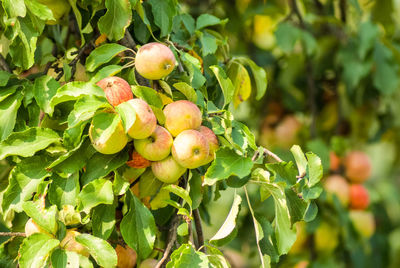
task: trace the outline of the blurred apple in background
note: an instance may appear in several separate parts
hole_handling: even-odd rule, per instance
[[[372,169],[371,167],[371,163],[369,158],[368,155],[363,152],[359,151],[353,151],[348,154],[344,160],[344,164],[346,173],[346,177],[350,179],[351,182],[356,183],[361,183],[365,181],[370,177]]]

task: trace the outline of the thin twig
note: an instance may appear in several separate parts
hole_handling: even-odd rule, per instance
[[[265,148],[264,149],[264,153],[269,156],[270,156],[275,159],[275,160],[279,162],[283,162],[283,160],[278,156],[272,152]]]
[[[160,260],[155,267],[155,268],[159,268],[163,266],[164,262],[168,259],[171,252],[173,246],[176,240],[177,236],[177,228],[179,224],[180,220],[180,218],[178,214],[175,214],[172,220],[171,220],[168,237],[168,242],[167,246],[164,251],[163,256]]]
[[[203,248],[204,242],[204,238],[203,233],[201,220],[200,215],[198,209],[194,209],[196,210],[193,210],[193,214],[195,223],[197,238],[197,249],[206,254],[204,246]]]
[[[4,57],[3,57],[1,53],[0,54],[0,68],[3,69],[3,70],[11,73],[12,72],[9,66]]]
[[[340,0],[339,4],[340,14],[341,21],[344,23],[346,23],[347,19],[346,12],[347,1],[345,0]]]
[[[92,41],[88,41],[90,42],[85,43],[85,45],[80,48],[77,53],[77,55],[69,64],[69,66],[73,67],[71,69],[71,76],[69,81],[73,81],[76,72],[76,68],[77,64],[81,59],[84,54],[85,50],[90,47],[94,47],[94,45]]]
[[[26,234],[22,232],[0,232],[0,236],[15,236],[26,237]]]

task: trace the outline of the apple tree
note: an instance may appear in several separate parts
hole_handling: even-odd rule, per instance
[[[233,112],[237,105],[250,99],[259,100],[266,94],[267,85],[266,72],[246,56],[231,56],[223,28],[228,21],[209,14],[191,16],[177,0],[156,1],[118,0],[93,1],[81,0],[0,0],[0,97],[1,231],[0,264],[4,267],[158,267],[230,267],[220,248],[237,236],[242,208],[251,212],[251,224],[244,228],[254,234],[253,246],[262,267],[270,267],[289,251],[296,239],[296,222],[313,220],[318,211],[315,201],[323,190],[319,182],[323,174],[321,159],[312,152],[305,153],[295,144],[291,149],[293,161],[284,161],[269,149],[256,144],[255,136],[243,122],[234,119]],[[208,223],[210,205],[221,196],[221,191],[231,188],[234,193],[233,202],[224,222],[213,236],[204,237],[203,224]],[[263,202],[273,202],[272,211],[256,210],[254,206]]]

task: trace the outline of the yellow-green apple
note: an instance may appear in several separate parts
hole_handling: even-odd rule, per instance
[[[142,46],[137,52],[135,59],[135,66],[138,73],[142,76],[147,79],[156,80],[160,79],[166,76],[172,72],[176,64],[176,60],[174,55],[172,51],[166,46],[160,43],[153,42]]]
[[[350,187],[350,208],[358,210],[362,210],[366,209],[369,205],[369,194],[367,190],[363,185],[357,184],[352,184]]]
[[[136,139],[144,139],[150,136],[154,131],[157,125],[157,121],[156,117],[151,108],[144,100],[137,98],[126,101],[132,107],[133,107],[136,113],[136,118],[134,123],[130,129],[128,130],[128,134],[131,138]]]
[[[87,248],[75,240],[75,237],[80,235],[81,233],[72,229],[68,230],[67,229],[66,235],[60,244],[61,247],[68,251],[72,251],[87,257],[89,257],[89,252]]]
[[[126,246],[124,247],[118,244],[115,249],[117,256],[118,260],[117,265],[118,268],[133,268],[136,264],[137,259],[137,255],[135,251],[131,248],[128,246]]]
[[[125,133],[121,120],[118,115],[111,113],[103,112],[96,115],[92,120],[89,130],[89,136],[93,146],[97,151],[103,154],[112,154],[116,153],[120,151],[124,148],[128,141],[128,137]]]
[[[158,161],[163,159],[167,157],[170,153],[172,144],[173,144],[173,139],[170,133],[163,127],[157,125],[154,131],[149,138],[134,140],[134,146],[137,152],[141,155],[146,159],[152,161]]]
[[[47,6],[52,12],[55,19],[56,20],[49,20],[45,23],[52,25],[57,24],[57,21],[62,17],[69,12],[70,8],[70,6],[67,0],[38,0],[36,1]]]
[[[50,234],[42,228],[35,222],[34,222],[32,218],[30,218],[25,225],[25,233],[27,237],[35,233],[41,233]]]
[[[368,179],[370,177],[371,173],[371,165],[369,157],[363,152],[359,151],[353,151],[348,154],[345,159],[344,164],[346,171],[346,177],[348,177],[352,183],[361,183]]]
[[[131,155],[131,158],[126,164],[131,167],[134,168],[140,169],[145,168],[151,166],[151,162],[150,161],[146,159],[137,152],[135,151],[133,151]]]
[[[104,90],[106,97],[108,101],[111,105],[116,106],[123,102],[125,102],[131,99],[133,99],[133,94],[130,86],[127,81],[119,77],[114,76],[112,77],[108,77],[103,79],[96,83],[96,84]]]
[[[368,238],[372,236],[375,231],[375,221],[374,217],[372,213],[368,211],[356,210],[351,210],[349,213],[350,218],[355,229],[362,237]]]
[[[338,238],[339,234],[339,230],[334,226],[326,222],[321,222],[316,231],[314,234],[314,241],[317,251],[328,253],[332,252],[337,246],[339,241]]]
[[[200,126],[198,130],[204,136],[208,142],[209,146],[209,154],[204,164],[206,164],[210,162],[214,159],[215,155],[215,151],[219,148],[219,144],[218,139],[213,131],[209,128],[204,126]]]
[[[196,168],[203,165],[209,155],[209,145],[207,139],[199,131],[195,130],[183,130],[175,139],[173,143],[172,150],[172,154],[174,158],[181,166],[192,169]]]
[[[340,167],[340,161],[341,161],[339,157],[335,152],[331,151],[329,155],[330,161],[330,170],[333,171],[337,171]]]
[[[185,173],[186,169],[186,168],[181,166],[172,156],[168,156],[168,157],[160,161],[154,162],[152,164],[152,171],[155,177],[161,181],[165,183],[173,183],[179,180],[180,177]]]
[[[324,183],[324,188],[326,191],[328,195],[328,200],[332,202],[332,195],[336,195],[343,206],[347,206],[349,202],[350,189],[349,184],[345,178],[339,175],[332,175],[328,177],[327,177]]]
[[[202,116],[201,112],[197,106],[193,103],[189,101],[185,100],[180,100],[169,104],[165,106],[164,110],[165,118],[165,126],[168,131],[175,137],[180,133],[185,130],[190,129],[195,129],[199,128],[202,122]]]
[[[158,262],[157,260],[153,259],[148,259],[144,260],[144,261],[140,263],[139,268],[155,268]]]

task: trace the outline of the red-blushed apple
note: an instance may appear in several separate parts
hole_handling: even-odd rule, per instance
[[[330,170],[333,171],[337,171],[340,167],[340,163],[341,161],[339,157],[335,152],[331,151],[329,155],[330,161]]]
[[[369,194],[367,190],[363,185],[357,184],[352,184],[350,187],[350,207],[353,209],[358,210],[362,210],[366,209],[369,205]]]
[[[185,130],[192,129],[198,129],[202,122],[202,116],[201,112],[197,106],[197,105],[189,101],[185,100],[180,100],[169,104],[165,106],[164,110],[165,118],[165,126],[168,131],[175,137],[180,133]]]
[[[106,97],[108,101],[111,105],[116,106],[123,102],[125,102],[131,99],[133,99],[133,94],[130,86],[127,81],[119,77],[114,76],[112,77],[108,77],[103,79],[98,82],[97,81],[97,85],[103,89],[105,93]]]
[[[72,251],[87,257],[90,255],[88,249],[84,246],[75,240],[75,237],[80,235],[80,232],[70,229],[71,230],[67,230],[66,235],[60,244],[61,247],[68,251]]]
[[[361,183],[368,179],[370,177],[372,169],[369,157],[364,152],[358,151],[354,151],[349,153],[346,157],[344,161],[344,164],[346,172],[346,177],[350,179],[351,182],[356,183]]]
[[[30,218],[25,225],[25,233],[27,237],[35,233],[41,233],[50,234],[42,228],[35,222],[34,222],[32,218]]]
[[[328,223],[323,221],[324,222],[321,222],[314,234],[314,241],[316,250],[320,252],[330,253],[331,252],[338,246],[339,238],[339,230],[334,226]]]
[[[215,151],[219,148],[219,144],[218,139],[214,132],[209,128],[204,126],[200,126],[198,130],[204,136],[208,142],[209,146],[209,154],[204,164],[206,164],[210,162],[214,159],[215,155]]]
[[[156,117],[151,108],[144,100],[137,98],[126,101],[134,108],[136,114],[136,118],[134,123],[130,129],[128,130],[128,134],[131,138],[136,139],[143,139],[148,137],[152,134],[156,127],[157,121]]]
[[[188,168],[193,169],[203,165],[209,155],[209,145],[206,138],[199,131],[195,130],[183,130],[175,139],[173,143],[172,150],[172,155],[177,162],[182,166]]]
[[[184,174],[187,169],[186,168],[181,166],[172,156],[168,156],[168,157],[160,161],[154,162],[152,164],[152,171],[155,177],[159,180],[165,183],[174,183],[179,180],[180,177]]]
[[[375,221],[374,217],[372,213],[368,211],[356,210],[352,210],[349,212],[349,216],[355,229],[362,237],[369,238],[372,236],[375,231],[376,226],[375,225]]]
[[[157,260],[153,259],[147,259],[143,261],[142,261],[139,266],[139,268],[155,268],[158,262]]]
[[[131,155],[131,160],[129,160],[126,164],[131,167],[134,168],[140,169],[145,168],[151,166],[151,162],[150,161],[146,159],[137,152],[135,151],[133,151]]]
[[[118,258],[117,267],[120,268],[133,268],[136,264],[137,258],[137,254],[133,249],[128,246],[126,246],[124,247],[118,244],[115,249]]]
[[[172,144],[173,144],[173,139],[170,133],[163,127],[157,125],[154,131],[149,138],[143,139],[134,140],[134,146],[137,152],[141,155],[146,159],[152,161],[159,161],[167,157],[170,153]]]
[[[128,138],[126,134],[123,127],[122,122],[118,115],[111,113],[103,112],[96,115],[92,120],[89,130],[89,136],[93,146],[97,151],[103,154],[113,154],[118,152],[122,150],[128,142]]]
[[[332,202],[332,195],[334,194],[336,195],[343,206],[347,206],[349,202],[350,189],[349,184],[345,178],[339,175],[332,175],[328,177],[327,177],[324,183],[324,188],[328,194],[328,200]]]
[[[142,76],[147,79],[156,80],[160,79],[166,76],[172,72],[176,64],[176,60],[174,55],[170,48],[160,43],[153,42],[142,46],[137,52],[135,59],[135,66],[138,73]]]

